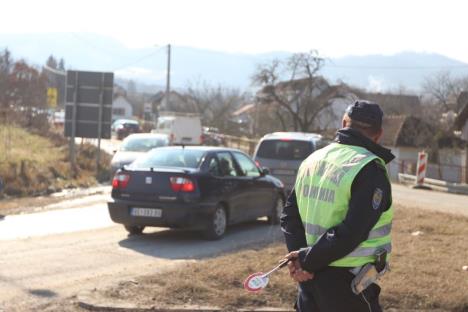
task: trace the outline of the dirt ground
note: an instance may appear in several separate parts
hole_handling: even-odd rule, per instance
[[[382,287],[381,303],[385,310],[400,311],[416,310],[421,311],[468,311],[468,271],[463,270],[463,266],[468,265],[468,218],[410,208],[402,206],[396,206],[393,235],[394,249],[391,261],[391,270],[380,283]],[[279,242],[272,245],[261,246],[199,262],[184,264],[176,270],[137,278],[133,281],[117,284],[110,288],[97,291],[98,295],[116,302],[122,300],[144,307],[152,306],[189,305],[218,306],[227,311],[247,307],[278,307],[291,308],[295,298],[295,285],[289,278],[285,269],[273,275],[267,289],[257,294],[247,293],[242,287],[243,279],[251,273],[270,269],[286,252],[283,243]],[[57,311],[55,304],[44,307],[46,311]],[[82,311],[77,306],[68,304],[67,309]],[[73,302],[72,297],[67,303]]]

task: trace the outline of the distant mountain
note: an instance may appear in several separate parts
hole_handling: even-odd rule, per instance
[[[468,64],[447,57],[439,54],[429,53],[403,52],[394,55],[386,56],[382,55],[350,56],[329,60],[323,70],[324,76],[332,80],[342,80],[357,86],[363,87],[371,91],[382,91],[396,89],[402,86],[408,89],[417,91],[426,78],[438,72],[448,70],[455,76],[461,76],[468,75]]]
[[[148,92],[164,89],[166,78],[166,47],[155,47],[136,49],[129,48],[113,38],[89,33],[53,33],[49,34],[0,34],[0,49],[8,47],[16,59],[23,58],[36,65],[43,65],[51,53],[57,58],[63,57],[67,68],[80,70],[113,71],[121,83],[131,79],[137,82],[137,90]],[[324,76],[334,82],[338,80],[373,91],[383,91],[404,86],[409,89],[417,90],[426,77],[444,69],[450,70],[454,75],[468,75],[468,64],[437,54],[405,52],[389,56],[380,55],[352,56],[328,60],[322,71]],[[220,84],[245,90],[251,88],[250,78],[258,64],[264,63],[276,58],[285,58],[291,54],[283,51],[261,54],[252,54],[230,53],[175,46],[172,50],[171,75],[171,85],[175,88],[184,88],[190,83],[205,82],[216,85]]]

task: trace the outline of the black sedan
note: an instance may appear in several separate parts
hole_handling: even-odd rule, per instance
[[[172,146],[154,149],[139,158],[130,165],[116,172],[112,184],[112,200],[108,202],[109,213],[113,221],[124,225],[130,234],[141,234],[146,226],[195,228],[203,231],[207,239],[219,239],[224,235],[227,225],[255,219],[266,216],[271,224],[278,224],[285,198],[281,181],[269,175],[267,169],[260,169],[249,156],[238,150],[225,148],[198,146],[186,147]]]

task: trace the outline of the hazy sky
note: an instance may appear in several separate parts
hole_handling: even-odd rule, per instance
[[[1,4],[0,33],[65,32],[90,32],[112,36],[131,47],[173,44],[223,51],[254,53],[282,50],[295,52],[318,49],[323,56],[334,57],[352,54],[356,55],[371,54],[390,54],[402,51],[435,52],[468,62],[468,22],[468,1],[452,0],[437,1],[401,0],[382,1],[376,0],[324,0],[320,1],[292,0],[285,1],[227,0],[141,0],[123,1],[83,0],[77,1],[55,0],[19,0],[5,1]]]

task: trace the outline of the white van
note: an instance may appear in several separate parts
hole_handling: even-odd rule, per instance
[[[200,116],[196,114],[168,112],[164,112],[158,117],[156,129],[152,130],[153,133],[163,133],[169,135],[169,141],[171,145],[202,145],[202,128]]]

